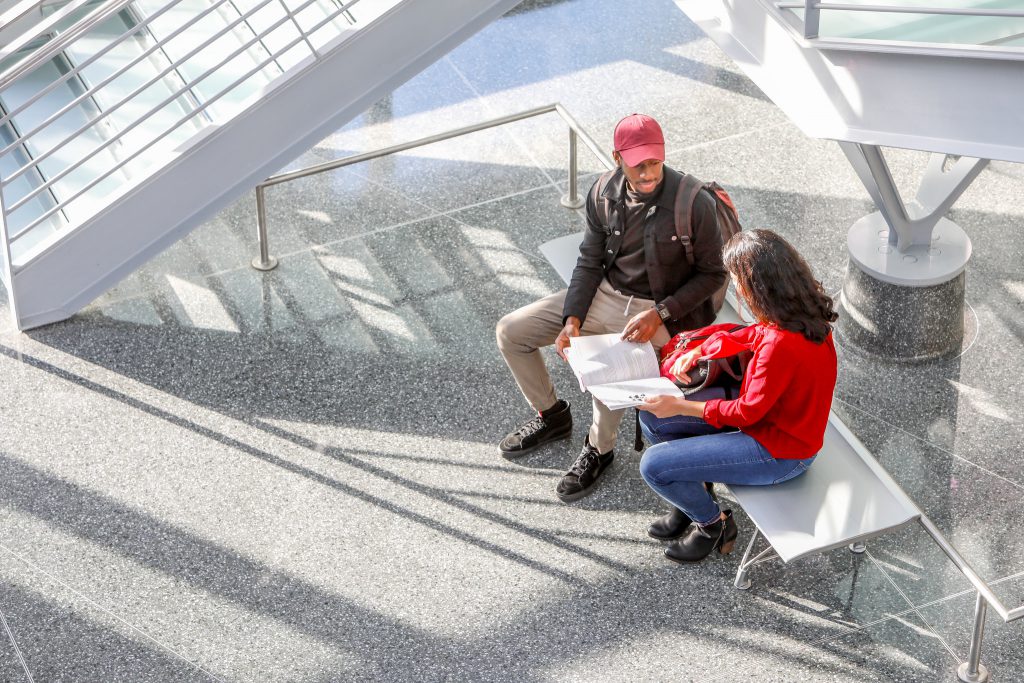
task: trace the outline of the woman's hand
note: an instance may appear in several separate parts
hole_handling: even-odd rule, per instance
[[[659,418],[664,418],[682,414],[680,403],[686,402],[684,398],[675,396],[660,395],[649,398],[637,408],[650,412]]]
[[[679,415],[686,415],[703,418],[705,401],[691,401],[681,396],[674,396],[660,395],[649,398],[636,408],[650,412],[659,418],[664,418]]]
[[[670,374],[679,381],[688,381],[687,371],[694,367],[701,356],[701,349],[698,347],[678,357],[669,370]]]

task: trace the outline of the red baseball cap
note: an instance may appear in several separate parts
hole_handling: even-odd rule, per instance
[[[650,116],[634,113],[622,119],[616,126],[614,133],[614,150],[618,152],[627,166],[636,166],[647,160],[653,159],[664,161],[665,157],[663,132],[659,124]]]

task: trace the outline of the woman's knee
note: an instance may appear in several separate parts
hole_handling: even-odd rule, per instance
[[[657,427],[656,418],[652,419],[652,415],[646,411],[640,411],[639,418],[639,422],[642,434],[650,443],[655,444],[660,443],[662,439]]]
[[[664,486],[668,483],[664,477],[666,467],[677,461],[678,457],[673,451],[671,444],[655,444],[647,449],[641,459],[639,466],[640,473],[645,482],[654,487]]]

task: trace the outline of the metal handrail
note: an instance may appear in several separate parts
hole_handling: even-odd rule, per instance
[[[926,515],[922,514],[919,520],[920,524],[957,568],[974,587],[975,589],[1006,623],[1024,618],[1024,605],[1011,609],[1007,608],[984,579],[973,568],[969,563],[944,536],[931,520]]]
[[[6,11],[0,14],[0,27],[5,27],[26,16],[35,10],[39,9],[40,3],[36,0],[21,0]]]
[[[190,14],[169,31],[111,73],[62,104],[56,112],[48,112],[43,122],[32,121],[32,129],[17,136],[16,140],[0,149],[0,156],[31,148],[31,160],[0,180],[0,189],[10,188],[10,184],[30,171],[40,172],[41,164],[100,126],[104,126],[98,145],[88,138],[85,153],[69,155],[70,160],[41,175],[26,194],[3,207],[3,219],[45,193],[52,192],[62,180],[115,145],[122,144],[128,135],[183,97],[185,114],[168,127],[150,127],[142,138],[119,150],[63,195],[55,198],[55,204],[40,215],[35,215],[5,242],[11,244],[81,197],[104,180],[121,171],[162,140],[203,116],[210,122],[209,108],[302,43],[304,58],[318,60],[323,57],[311,38],[325,27],[343,18],[347,24],[354,20],[351,10],[361,0],[333,0],[329,6],[321,0],[306,0],[295,6],[280,0],[279,18],[256,32],[224,59],[219,51],[208,64],[217,63],[194,78],[184,78],[180,68],[190,60],[194,62],[217,41],[275,0],[263,0],[243,12],[232,12],[238,19],[227,19],[182,57],[166,60],[170,65],[151,76],[147,69],[142,86],[133,87],[128,95],[116,92],[116,102],[86,116],[85,124],[76,124],[70,134],[61,133],[59,140],[46,140],[44,130],[102,90],[147,59],[161,50],[166,57],[165,45],[232,0],[216,0],[200,13]],[[0,90],[72,47],[93,28],[130,5],[130,0],[111,0],[94,9],[61,34],[0,75]],[[32,106],[114,48],[150,26],[154,20],[182,4],[182,0],[171,0],[114,38],[75,67],[37,89],[14,110],[2,117],[1,125]],[[175,72],[182,82],[170,84],[166,91],[172,94],[153,106],[146,101],[144,111],[110,133],[111,116],[142,95],[149,88]],[[187,96],[247,49],[261,45],[269,56],[258,55],[240,68],[246,72],[225,85],[218,83],[215,91],[200,102]],[[264,42],[288,24],[296,30],[288,36],[281,35],[283,45],[271,53]],[[316,6],[320,19],[303,30],[295,15]],[[42,24],[34,25],[29,32],[34,34]],[[86,0],[75,0],[76,7]],[[338,28],[339,35],[348,29]]]
[[[85,34],[91,29],[131,4],[132,0],[110,0],[99,5],[53,40],[49,41],[34,52],[30,56],[14,65],[0,75],[0,89],[4,88],[22,76],[32,71],[61,53],[75,40]],[[59,21],[91,0],[75,0],[51,15],[35,26],[34,30],[19,37],[0,51],[0,59],[11,56],[34,40],[48,33]]]
[[[988,16],[1017,18],[1024,17],[1024,10],[985,8],[951,8],[898,5],[872,5],[820,2],[803,2],[792,1],[776,3],[780,9],[806,9],[809,4],[813,10],[827,10],[916,14],[970,16]]]
[[[260,255],[252,261],[253,267],[259,270],[270,270],[276,267],[278,260],[269,254],[265,193],[266,188],[359,163],[491,128],[550,113],[557,113],[569,127],[569,148],[568,191],[561,201],[563,206],[573,209],[580,208],[584,202],[578,197],[577,186],[578,169],[577,158],[577,139],[581,139],[602,164],[609,170],[616,168],[615,162],[593,139],[561,104],[554,103],[432,135],[380,149],[358,154],[269,177],[255,188],[257,227]]]

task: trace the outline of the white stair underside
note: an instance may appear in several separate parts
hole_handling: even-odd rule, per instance
[[[861,43],[854,49],[830,49],[828,40],[806,41],[780,20],[773,7],[760,0],[677,0],[677,4],[765,93],[809,137],[1024,163],[1024,52],[1000,51],[986,56],[984,46],[969,48],[929,45],[917,46],[881,41],[876,45]]]
[[[278,78],[253,105],[220,126],[208,127],[183,146],[176,156],[56,241],[11,270],[8,292],[17,327],[25,329],[65,319],[265,179],[517,4],[519,0],[405,0],[359,31],[341,37],[317,60],[310,59]]]

